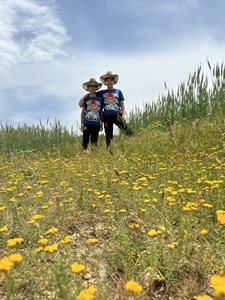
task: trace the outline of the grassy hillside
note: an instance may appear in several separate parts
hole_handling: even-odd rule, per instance
[[[103,136],[100,139],[98,148],[91,148],[88,155],[81,153],[80,138],[63,127],[57,122],[47,128],[41,124],[37,126],[23,126],[16,129],[8,125],[1,127],[0,135],[0,299],[29,299],[36,300],[55,299],[76,300],[141,299],[196,300],[225,299],[225,204],[224,200],[225,184],[225,123],[222,107],[217,100],[217,111],[212,109],[211,92],[219,90],[218,86],[223,86],[223,67],[216,67],[218,79],[213,87],[205,89],[207,105],[198,110],[201,114],[190,114],[183,118],[180,103],[177,99],[176,117],[168,118],[173,115],[171,97],[165,97],[167,115],[158,102],[154,115],[150,109],[143,115],[141,111],[129,119],[136,132],[133,137],[115,136],[110,153],[106,149]],[[187,95],[191,95],[192,89],[189,85],[190,90],[182,101],[189,107]],[[199,107],[198,97],[192,99],[192,107]]]
[[[224,201],[224,171],[225,167],[224,144],[224,122],[222,118],[213,119],[175,124],[166,131],[151,125],[132,138],[117,137],[113,144],[112,155],[105,150],[104,141],[97,150],[92,148],[89,155],[83,155],[71,146],[68,151],[70,155],[31,153],[23,152],[9,157],[5,155],[1,155],[0,248],[0,299],[193,299],[208,294],[214,299],[223,299],[216,295],[224,295],[215,284],[213,289],[211,277],[222,285],[224,281],[225,242],[224,237],[225,212]],[[10,262],[10,256],[14,263]]]

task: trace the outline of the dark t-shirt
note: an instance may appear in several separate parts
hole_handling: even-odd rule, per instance
[[[107,90],[102,90],[97,92],[96,94],[97,96],[102,98],[103,99],[104,107],[104,116],[110,115],[114,115],[121,111],[121,101],[124,101],[124,97],[122,93],[119,89],[111,89],[113,90],[105,89]]]
[[[100,117],[101,111],[103,108],[103,99],[97,96],[93,97],[89,96],[88,97],[84,99],[84,104],[85,110],[84,115],[84,119],[83,121],[84,125],[93,125],[100,126]]]

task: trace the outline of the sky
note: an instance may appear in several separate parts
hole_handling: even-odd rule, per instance
[[[128,114],[137,107],[142,109],[144,103],[157,101],[158,97],[166,93],[164,81],[168,88],[176,91],[179,84],[187,79],[200,64],[205,71],[207,67],[207,59],[213,65],[224,62],[225,52],[225,20],[224,16],[225,8],[225,0],[110,0],[0,0],[0,123],[15,126],[26,124],[35,125],[41,122],[50,124],[57,120],[69,129],[78,130],[80,117],[79,99],[87,92],[82,88],[82,83],[94,77],[99,81],[99,77],[110,70],[115,74],[119,74],[119,81],[115,87],[121,89],[125,98],[125,106]]]

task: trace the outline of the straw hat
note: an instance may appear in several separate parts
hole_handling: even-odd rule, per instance
[[[114,74],[110,71],[109,70],[106,74],[101,76],[100,78],[101,82],[105,85],[105,80],[108,78],[113,78],[116,85],[117,81],[118,83],[119,76],[116,74]]]
[[[102,83],[98,82],[93,78],[89,78],[91,79],[89,81],[82,84],[82,86],[87,92],[88,90],[88,85],[96,85],[98,91],[102,86]]]

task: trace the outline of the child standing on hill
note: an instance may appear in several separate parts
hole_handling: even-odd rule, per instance
[[[83,137],[82,146],[84,150],[86,150],[88,146],[90,138],[91,136],[91,143],[96,145],[97,146],[98,137],[99,135],[99,131],[102,130],[102,115],[103,103],[102,98],[101,98],[96,95],[96,91],[101,88],[102,84],[97,82],[94,78],[92,78],[87,82],[83,83],[82,86],[85,90],[89,92],[89,94],[84,99],[81,115],[81,130],[83,133]]]
[[[113,74],[110,70],[106,74],[101,76],[100,79],[103,84],[107,86],[107,89],[98,92],[98,96],[102,97],[104,104],[104,108],[103,117],[106,139],[106,143],[107,147],[109,147],[113,138],[113,124],[117,125],[121,129],[125,132],[126,135],[132,135],[132,131],[127,127],[126,122],[126,118],[124,102],[124,97],[120,89],[115,89],[114,86],[118,81],[119,76],[117,74]]]

